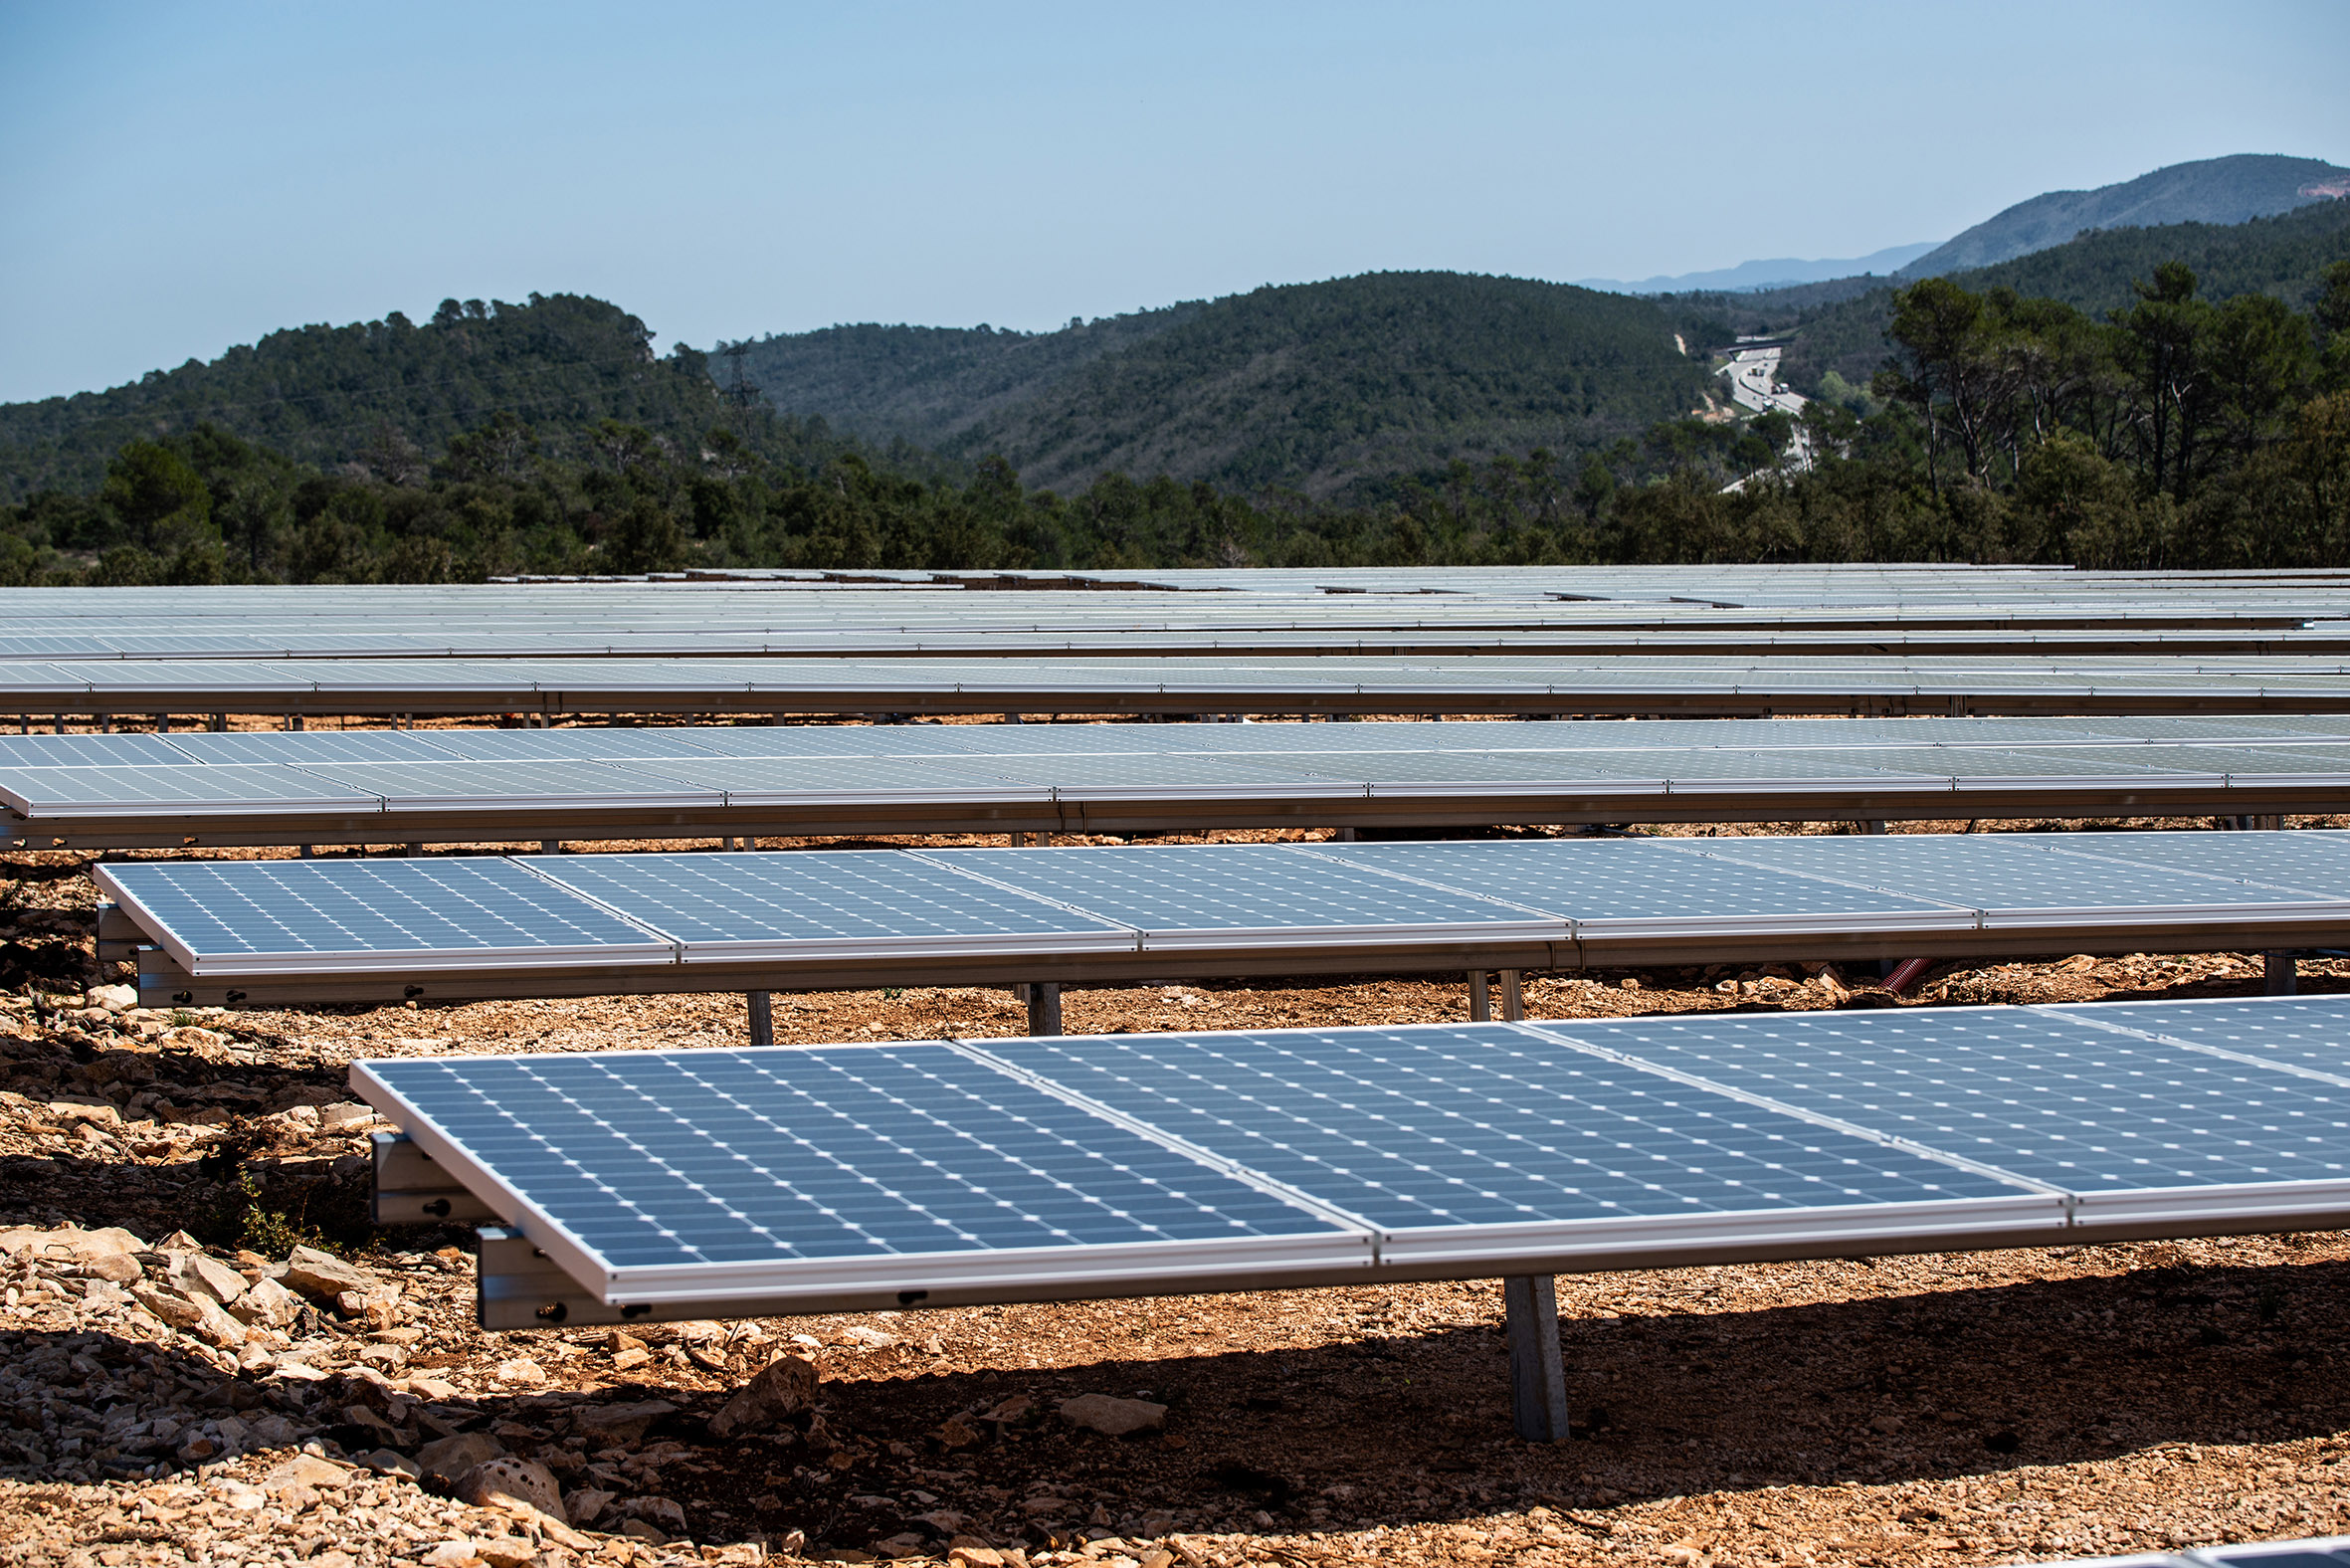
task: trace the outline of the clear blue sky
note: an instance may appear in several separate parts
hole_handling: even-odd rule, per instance
[[[1842,257],[1948,235],[2042,189],[2098,186],[2181,160],[2252,150],[2350,160],[2350,5],[2338,0],[2011,4],[1444,3],[671,5],[237,4],[0,0],[0,400],[100,388],[291,325],[429,313],[440,298],[589,292],[634,309],[668,345],[865,320],[1039,327],[1170,301],[1379,269],[1449,269],[1562,280],[1687,272],[1760,257]]]

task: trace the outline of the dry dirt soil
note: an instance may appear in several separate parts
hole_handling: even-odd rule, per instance
[[[696,996],[202,1016],[85,1009],[90,891],[80,857],[25,854],[1,865],[0,959],[18,993],[0,1005],[0,1563],[540,1564],[954,1557],[972,1568],[1098,1561],[1112,1568],[1346,1563],[1983,1564],[2350,1530],[2350,1237],[2331,1234],[1599,1274],[1558,1280],[1575,1437],[1538,1447],[1511,1437],[1496,1281],[695,1324],[489,1335],[473,1326],[469,1232],[374,1233],[364,1224],[366,1119],[343,1085],[355,1056],[744,1044],[741,999]],[[1790,970],[1528,975],[1529,1016],[2257,994],[2258,959],[2055,956],[1937,973],[1898,1003],[1860,976]],[[1449,1020],[1467,1016],[1460,978],[1370,976],[1317,984],[1213,983],[1068,993],[1071,1033]],[[802,1042],[1017,1033],[1025,1017],[1006,992],[916,988],[775,999],[778,1040]],[[747,1376],[787,1352],[819,1371],[816,1406],[753,1436],[713,1440],[707,1419]],[[535,1460],[562,1491],[539,1511],[459,1502],[429,1446],[471,1437],[452,1452]],[[1161,1429],[1113,1439],[1064,1420],[1062,1402],[1094,1392],[1167,1406]],[[283,1290],[296,1244],[340,1254],[358,1273],[349,1291]],[[2310,963],[2305,989],[2350,990],[2350,964]]]

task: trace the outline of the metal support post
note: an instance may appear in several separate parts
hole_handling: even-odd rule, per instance
[[[1882,819],[1861,821],[1859,825],[1861,834],[1865,836],[1884,836],[1887,831],[1885,823]]]
[[[223,713],[215,713],[211,715],[209,727],[212,732],[218,733],[227,731],[227,715]]]
[[[1044,982],[1029,984],[1028,1006],[1029,1034],[1033,1036],[1057,1036],[1063,1033],[1061,990],[1059,983]]]
[[[1491,1019],[1489,980],[1488,972],[1480,970],[1469,973],[1469,1016],[1470,1022],[1487,1022]]]
[[[315,847],[310,845],[303,845],[298,847],[298,859],[315,859]]]
[[[1521,1021],[1524,1017],[1523,1001],[1520,972],[1511,968],[1499,971],[1502,1002],[1502,1018],[1506,1021]]]
[[[772,1021],[771,994],[765,991],[747,992],[747,1004],[750,1044],[754,1047],[771,1047],[774,1043]]]
[[[1343,827],[1335,830],[1334,837],[1334,842],[1351,844],[1357,842],[1357,829],[1350,827]]]
[[[1569,1426],[1563,1363],[1557,1325],[1554,1278],[1548,1275],[1508,1276],[1503,1281],[1514,1431],[1519,1438],[1538,1443],[1559,1443],[1569,1438]]]
[[[2271,996],[2290,996],[2297,993],[2297,959],[2295,953],[2272,951],[2263,954],[2264,993]]]
[[[553,839],[545,839],[540,842],[539,853],[546,855],[555,855],[560,853],[560,841]]]

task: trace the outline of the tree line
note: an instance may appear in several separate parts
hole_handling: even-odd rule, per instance
[[[1930,279],[1896,293],[1884,364],[1864,390],[1835,376],[1798,420],[1708,410],[1572,457],[1536,447],[1391,482],[1373,499],[1339,506],[1275,488],[1247,495],[1205,484],[1107,474],[1071,495],[1029,487],[1001,457],[955,466],[911,448],[879,451],[837,438],[823,424],[712,396],[696,433],[610,417],[549,436],[516,412],[499,409],[449,439],[433,458],[391,425],[355,460],[320,467],[213,423],[118,445],[94,490],[47,489],[0,512],[0,583],[458,582],[518,573],[630,574],[689,567],[1055,568],[1776,561],[1966,560],[2187,567],[2339,565],[2350,558],[2350,262],[2334,263],[2310,311],[2256,294],[2210,304],[2184,264],[2158,266],[2126,306],[2095,317],[2060,302]]]

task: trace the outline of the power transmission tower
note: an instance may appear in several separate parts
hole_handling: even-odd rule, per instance
[[[745,364],[748,341],[737,341],[721,351],[730,363],[729,379],[720,392],[724,401],[739,414],[747,415],[764,401],[759,388],[748,376]]]

